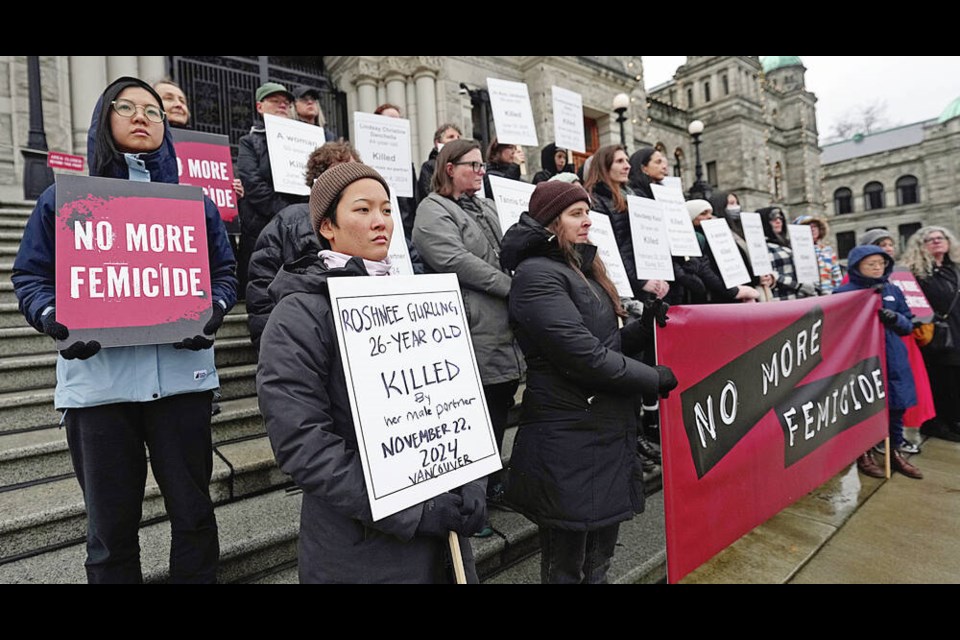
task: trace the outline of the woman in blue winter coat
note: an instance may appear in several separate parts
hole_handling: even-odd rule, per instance
[[[678,381],[667,366],[650,366],[625,355],[639,351],[647,332],[652,332],[652,319],[630,323],[621,331],[618,320],[626,315],[594,245],[589,243],[589,196],[581,186],[551,180],[538,184],[530,199],[529,210],[504,236],[501,264],[515,272],[509,296],[509,315],[528,365],[520,422],[512,451],[505,498],[540,527],[542,582],[546,583],[606,583],[620,523],[643,511],[644,497],[641,462],[636,455],[637,426],[633,400],[641,394],[669,392]]]
[[[899,448],[904,443],[903,428],[903,415],[906,409],[916,404],[917,399],[913,378],[905,345],[898,337],[911,333],[913,316],[900,289],[887,280],[894,269],[894,260],[881,248],[875,245],[861,245],[854,248],[848,256],[849,282],[835,289],[834,293],[874,288],[881,297],[882,305],[879,311],[879,319],[884,324],[886,337],[887,398],[889,415],[889,434],[891,446],[891,464],[893,469],[911,478],[919,479],[923,477],[919,469],[904,458]],[[885,477],[884,473],[869,450],[858,458],[858,466],[863,473],[874,477]],[[882,452],[882,445],[878,445],[877,451]]]
[[[219,555],[217,525],[208,487],[212,471],[211,401],[219,382],[214,363],[213,336],[236,299],[235,261],[219,211],[209,198],[203,197],[214,313],[200,335],[187,337],[176,343],[104,348],[96,341],[75,341],[58,354],[55,408],[62,410],[73,467],[82,490],[88,515],[86,572],[89,583],[142,582],[138,535],[147,470],[146,449],[171,522],[170,582],[215,582]],[[150,85],[134,77],[120,77],[105,89],[94,109],[88,136],[89,167],[92,176],[144,182],[178,183],[177,160],[162,100]],[[69,340],[69,327],[57,321],[55,293],[55,253],[56,185],[52,185],[41,195],[25,229],[12,277],[21,312],[32,326],[58,340]]]

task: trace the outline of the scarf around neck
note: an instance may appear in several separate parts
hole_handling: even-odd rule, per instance
[[[344,267],[349,260],[354,257],[349,255],[329,250],[321,250],[318,255],[328,269],[340,268]],[[389,257],[382,261],[370,261],[362,258],[363,264],[369,276],[386,276],[390,274],[391,264]]]

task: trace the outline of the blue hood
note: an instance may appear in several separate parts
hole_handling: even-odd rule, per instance
[[[103,113],[104,96],[115,95],[129,86],[141,87],[149,91],[162,107],[163,102],[150,85],[136,78],[130,77],[121,77],[110,84],[99,97],[93,112],[87,138],[90,175],[114,178],[129,179],[129,171],[123,154],[114,148],[107,148],[102,141],[98,141],[98,129],[105,124],[105,118],[110,116]],[[179,183],[176,155],[169,120],[164,118],[164,139],[158,149],[151,152],[138,154],[139,158],[144,161],[152,182]],[[102,153],[113,157],[103,170],[97,170],[100,165],[97,161]]]
[[[885,283],[892,272],[894,268],[894,260],[881,248],[875,245],[858,245],[852,249],[848,257],[848,266],[850,281],[860,287],[869,287],[878,284]],[[885,259],[886,267],[882,278],[869,278],[862,275],[859,271],[858,265],[862,260],[871,255],[882,255]]]

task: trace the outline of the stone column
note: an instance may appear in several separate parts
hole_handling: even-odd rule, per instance
[[[72,144],[74,152],[85,156],[87,146],[86,137],[93,110],[97,100],[107,84],[106,56],[70,56],[70,85],[72,132],[73,137]]]
[[[151,85],[167,76],[166,65],[164,56],[138,56],[139,76],[140,78]]]
[[[401,71],[392,70],[387,73],[385,81],[386,89],[385,101],[399,106],[402,111],[401,116],[405,118],[409,116],[404,108],[406,102],[405,83],[405,79]]]
[[[405,118],[409,119],[410,125],[411,159],[417,168],[423,160],[419,160],[421,152],[421,147],[419,139],[419,133],[420,129],[418,120],[419,108],[416,101],[416,88],[414,82],[411,78],[407,78],[405,85],[405,108],[403,112]]]
[[[139,69],[137,56],[106,56],[107,82],[111,82],[122,76],[128,76],[139,77]]]
[[[428,69],[422,68],[415,73],[414,77],[416,92],[418,133],[418,145],[423,154],[422,162],[433,147],[433,135],[439,124],[437,120],[436,79],[435,71]]]
[[[361,76],[355,80],[358,96],[358,103],[357,110],[363,112],[372,113],[378,105],[377,84],[374,78],[367,76]]]

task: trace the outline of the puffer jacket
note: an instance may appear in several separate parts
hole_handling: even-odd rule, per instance
[[[262,349],[257,372],[257,389],[260,409],[278,465],[303,491],[298,552],[299,575],[301,583],[423,583],[450,582],[447,566],[447,539],[417,534],[423,503],[373,522],[327,286],[328,278],[367,276],[361,258],[351,258],[343,268],[327,269],[320,260],[303,260],[284,266],[268,289],[276,305],[261,336]],[[477,582],[470,541],[462,537],[460,543],[469,582]],[[483,489],[487,480],[474,481]]]
[[[885,346],[888,386],[888,406],[892,409],[905,409],[917,404],[917,395],[906,346],[899,337],[911,333],[913,315],[900,288],[889,282],[889,277],[894,269],[894,261],[877,245],[858,245],[848,254],[849,282],[836,288],[833,293],[870,289],[878,289],[882,302],[882,308],[889,309],[897,313],[897,323],[893,326],[885,326]],[[860,273],[858,266],[861,261],[871,255],[882,255],[885,259],[886,267],[882,278],[869,278]]]
[[[610,298],[592,276],[597,247],[589,244],[576,245],[582,260],[582,273],[575,271],[563,259],[553,236],[525,212],[504,238],[503,266],[515,270],[509,304],[511,321],[529,365],[519,428],[514,443],[506,482],[506,500],[542,527],[587,531],[624,521],[644,509],[642,470],[636,455],[637,428],[634,401],[640,394],[657,392],[658,374],[653,368],[622,354],[622,335],[642,326],[638,321],[620,329]]]
[[[510,291],[511,277],[500,265],[501,230],[495,207],[489,199],[464,196],[473,212],[463,208],[458,202],[433,192],[418,207],[412,240],[428,270],[438,273],[455,273],[458,278],[469,323],[472,340],[483,384],[488,385],[517,380],[521,377],[524,368],[523,357],[515,341],[508,321],[507,298]]]
[[[616,242],[635,298],[642,300],[649,298],[648,292],[642,290],[643,285],[648,281],[637,277],[629,210],[625,209],[621,212],[617,211],[614,205],[613,195],[609,187],[604,182],[598,182],[593,188],[591,194],[591,211],[603,214],[609,218]],[[628,195],[634,195],[633,191],[628,187],[624,187]]]
[[[87,360],[57,358],[57,384],[53,403],[57,409],[87,407],[122,402],[143,402],[177,394],[210,390],[219,386],[213,349],[195,351],[174,349],[171,343],[104,348]],[[56,187],[54,183],[42,193],[29,219],[15,260],[12,279],[21,312],[33,327],[42,332],[41,314],[49,306],[55,306],[56,253],[55,249]],[[203,200],[213,301],[229,310],[236,301],[235,259],[218,208],[207,196]],[[177,158],[167,120],[161,147],[153,152],[137,154],[152,182],[178,184]],[[95,106],[88,135],[88,161],[92,172],[98,166],[95,143],[102,109],[101,98]],[[121,155],[107,165],[99,176],[124,180],[129,179],[129,168]],[[135,78],[123,77],[114,82],[129,82],[148,88],[146,84]]]
[[[244,197],[238,201],[241,232],[249,237],[256,238],[269,221],[280,211],[291,204],[308,202],[309,197],[275,192],[265,127],[261,125],[251,127],[251,131],[240,139],[236,168],[237,175],[244,187]]]

